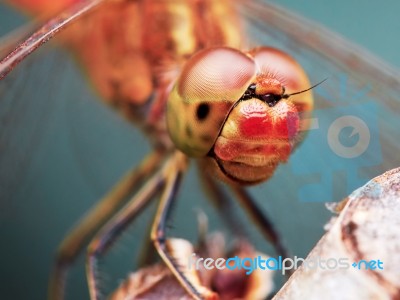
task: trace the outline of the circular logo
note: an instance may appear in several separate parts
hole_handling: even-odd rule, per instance
[[[354,158],[359,156],[364,153],[367,149],[370,141],[370,133],[369,129],[367,125],[364,121],[359,118],[355,116],[348,115],[337,118],[329,127],[327,137],[328,143],[333,152],[339,156],[345,158]],[[340,140],[340,134],[345,127],[351,127],[353,129],[349,137],[350,138],[354,137],[355,135],[359,135],[358,141],[354,145],[348,146],[343,144]]]

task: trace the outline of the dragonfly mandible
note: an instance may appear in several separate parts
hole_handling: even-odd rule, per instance
[[[353,45],[341,44],[350,48],[346,50],[346,47],[342,47],[347,51],[343,52],[342,56],[338,55],[338,53],[334,52],[330,54],[329,53],[325,53],[327,56],[331,55],[331,57],[326,58],[324,54],[318,53],[318,50],[322,51],[328,49],[327,46],[332,45],[333,42],[324,40],[320,41],[318,39],[318,30],[316,30],[317,38],[316,36],[315,41],[309,40],[305,41],[301,41],[298,36],[296,41],[296,35],[295,31],[293,37],[290,36],[289,32],[285,31],[285,28],[281,28],[281,33],[279,33],[279,25],[285,25],[278,19],[277,24],[271,24],[277,27],[271,27],[271,32],[259,30],[260,26],[264,29],[263,25],[267,27],[268,21],[265,17],[266,9],[265,11],[266,6],[252,6],[252,3],[243,6],[247,9],[247,15],[248,20],[251,20],[251,23],[254,27],[254,33],[252,32],[256,37],[257,45],[265,44],[270,45],[272,40],[272,45],[277,47],[286,47],[284,51],[289,51],[290,53],[294,53],[294,56],[298,56],[300,60],[304,60],[306,69],[309,68],[312,75],[312,80],[319,81],[328,76],[335,75],[328,81],[327,85],[321,87],[320,98],[324,99],[326,104],[325,106],[321,104],[319,108],[333,107],[340,106],[344,106],[343,103],[338,103],[326,101],[327,99],[323,97],[326,90],[330,91],[335,96],[337,96],[337,92],[335,93],[335,87],[337,91],[341,86],[340,87],[342,77],[338,76],[341,74],[348,75],[350,78],[348,82],[348,89],[354,93],[349,95],[357,95],[357,91],[361,91],[360,96],[363,91],[364,86],[370,84],[370,78],[368,78],[368,74],[363,74],[360,76],[364,69],[362,69],[363,65],[359,66],[355,65],[361,69],[354,68],[354,70],[348,70],[349,66],[344,65],[350,61],[348,59],[346,62],[346,54],[354,52]],[[373,79],[372,84],[372,92],[366,90],[366,93],[372,93],[374,97],[373,98],[374,100],[378,96],[384,98],[381,105],[385,107],[387,106],[390,107],[390,104],[394,104],[396,99],[395,96],[396,88],[393,83],[389,82],[387,78],[392,78],[386,74],[387,77],[377,76]],[[75,153],[76,151],[78,156],[79,166],[87,166],[92,159],[95,166],[96,165],[103,165],[104,158],[97,158],[101,161],[96,161],[96,155],[91,155],[90,149],[81,145],[85,145],[85,141],[79,146],[78,142],[78,147],[82,147],[87,150],[86,154],[82,154],[82,148],[75,149]],[[383,126],[384,129],[389,129],[385,131],[379,127],[379,128],[383,134],[383,141],[388,143],[386,152],[390,153],[394,150],[395,143],[390,144],[385,137],[394,132],[394,124],[391,125],[379,124],[379,126]],[[82,117],[82,114],[84,114],[81,109],[77,109],[75,112],[71,112],[72,117],[69,120],[70,123],[73,123],[80,118],[87,119],[91,117],[89,116]],[[95,175],[102,174],[98,176],[100,177],[105,175],[102,175],[108,172],[104,170],[98,171],[92,169],[92,171],[89,171],[89,175],[84,175],[90,179],[89,180],[98,180]],[[385,156],[384,158],[387,158],[387,161],[382,160],[375,163],[381,166],[385,163],[388,165],[395,164],[399,159],[396,157]],[[282,175],[278,174],[278,176],[275,180],[268,183],[269,188],[276,186],[279,186],[278,181],[283,179],[288,178],[286,174]],[[75,136],[83,133],[82,128],[72,125],[73,129],[66,134]],[[21,169],[18,171],[18,163],[16,168],[12,169],[12,167],[7,165],[7,170],[13,170],[13,172],[17,172],[15,178],[21,178]],[[29,113],[35,112],[36,116],[44,116],[47,118],[49,118],[48,114],[44,111],[36,111],[32,108]],[[52,64],[51,67],[54,68],[54,76],[60,73],[60,69],[64,69],[61,65]],[[302,166],[298,166],[294,165],[295,172],[291,172],[296,174],[295,178],[300,175],[295,173],[300,173],[305,171],[303,171]],[[316,152],[310,153],[306,156],[302,153],[304,161],[309,161],[313,154],[314,156]],[[279,199],[287,197],[278,194],[282,193],[282,192],[277,191],[277,195],[271,195],[271,199],[273,198],[277,198]],[[378,71],[385,74],[386,70],[384,70],[385,66],[378,66]],[[14,153],[15,154],[14,158],[26,157],[26,154]],[[104,113],[107,121],[115,117],[113,115],[105,115],[109,113],[102,112]],[[361,161],[357,161],[353,164],[361,164],[361,166],[366,168],[371,166],[367,165],[363,165]],[[46,75],[42,84],[45,85],[47,81],[49,75]],[[313,43],[313,42],[317,45],[314,45],[315,49],[313,51],[312,45],[307,45],[307,42]],[[287,25],[289,29],[295,26],[288,21]],[[368,60],[361,56],[361,62],[368,66],[368,64],[362,60],[365,59],[368,63]],[[14,93],[8,98],[12,99],[19,96]],[[31,137],[35,137],[40,136],[41,132],[40,130],[39,134],[36,130],[36,135],[31,135]],[[36,163],[40,163],[44,158],[36,158]],[[8,199],[14,199],[14,196],[10,197],[11,193],[7,191]],[[103,192],[104,193],[106,192],[106,188],[104,188],[102,184],[97,183],[97,185],[102,186]],[[22,85],[15,80],[14,79],[15,85],[20,86]],[[44,70],[41,72],[49,72],[45,74],[51,73],[51,70]],[[54,188],[56,188],[59,182],[55,181]],[[34,145],[37,143],[30,141],[30,145]],[[125,127],[125,122],[118,126]],[[50,88],[46,94],[51,95]],[[86,167],[84,167],[84,173],[88,172]],[[375,168],[371,173],[378,172]],[[333,65],[332,69],[327,68],[327,66],[330,66]],[[279,39],[280,36],[284,36],[287,40],[283,38]],[[117,123],[121,121],[114,120],[113,122]],[[313,172],[322,172],[318,169]],[[334,169],[333,172],[339,172],[338,170]],[[47,101],[44,97],[41,101]],[[5,136],[5,140],[8,141],[6,134]],[[8,116],[13,116],[14,115],[9,113]],[[22,76],[20,80],[25,80]],[[8,95],[5,91],[3,95]],[[96,182],[91,184],[96,186]],[[67,106],[66,109],[72,109]],[[305,27],[309,28],[306,23]],[[275,44],[274,39],[278,42]],[[27,110],[26,106],[23,111]],[[313,141],[314,137],[309,140]],[[242,12],[246,13],[246,9]],[[98,139],[102,139],[102,137],[98,137]],[[48,183],[48,185],[52,185],[52,183]],[[259,14],[254,12],[259,11]],[[271,22],[275,21],[272,18]],[[332,51],[337,49],[332,48]],[[324,60],[325,58],[327,61],[326,63]],[[375,64],[372,66],[376,68]],[[94,131],[98,130],[96,127]],[[321,166],[322,164],[320,161],[319,163]],[[63,171],[67,169],[62,168]],[[263,9],[257,9],[258,8],[265,8]],[[311,47],[311,51],[309,48],[306,47]],[[29,60],[25,63],[28,64]],[[291,198],[296,198],[296,195],[295,196]],[[299,44],[302,47],[298,47]],[[52,59],[48,57],[48,60]],[[35,89],[33,86],[31,89]],[[339,99],[343,101],[345,99]],[[337,113],[334,109],[334,113]],[[22,159],[21,162],[25,162]],[[113,175],[117,177],[119,175]],[[108,186],[110,185],[110,179]],[[344,191],[343,194],[347,194]],[[68,85],[66,88],[69,89]],[[53,105],[58,105],[56,104],[53,103]],[[299,30],[302,28],[300,26]],[[9,126],[4,128],[9,128]],[[29,136],[29,131],[27,133]],[[87,133],[88,135],[92,133]],[[137,155],[135,151],[135,156]],[[70,199],[69,203],[72,201]],[[323,103],[322,100],[320,103]],[[363,105],[360,106],[363,108]],[[390,117],[390,114],[387,116]],[[18,189],[13,191],[20,190]],[[293,194],[296,194],[294,191]],[[251,14],[248,12],[252,12]],[[325,70],[329,69],[329,71]],[[34,150],[31,152],[35,152]],[[31,163],[30,161],[28,165]],[[352,71],[353,73],[349,72]],[[290,171],[287,172],[291,173]],[[343,95],[340,96],[343,97]],[[26,140],[29,141],[29,139]],[[36,141],[36,139],[33,140]]]

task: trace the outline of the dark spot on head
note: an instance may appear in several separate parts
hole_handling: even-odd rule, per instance
[[[198,120],[201,121],[207,118],[208,115],[210,110],[209,104],[205,103],[201,103],[197,108],[196,115]]]
[[[193,133],[191,128],[188,124],[185,129],[186,130],[186,134],[188,137],[192,137]]]
[[[281,95],[271,94],[263,94],[265,95],[260,95],[260,99],[266,103],[267,103],[269,107],[272,107],[276,105],[282,98],[282,96]]]

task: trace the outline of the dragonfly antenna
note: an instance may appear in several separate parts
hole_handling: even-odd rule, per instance
[[[286,99],[290,97],[291,96],[303,93],[312,89],[316,87],[326,81],[329,78],[325,78],[325,79],[314,85],[307,89],[297,92],[290,94],[286,94],[282,95],[282,98]]]

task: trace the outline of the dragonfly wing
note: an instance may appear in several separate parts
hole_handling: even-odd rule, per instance
[[[385,94],[385,96],[381,98],[387,106],[393,107],[399,99],[396,89],[400,89],[400,72],[386,62],[374,55],[364,48],[350,41],[338,34],[326,28],[322,25],[318,24],[271,3],[258,1],[246,1],[243,5],[242,11],[248,21],[270,38],[275,41],[281,41],[282,44],[296,52],[303,52],[304,56],[312,61],[320,59],[328,61],[332,67],[347,73],[351,77],[357,80],[366,81],[373,85],[373,92]]]
[[[9,191],[17,191],[16,187],[20,182],[21,178],[28,168],[41,142],[41,137],[45,135],[48,128],[48,122],[52,112],[58,104],[57,100],[52,98],[56,89],[60,88],[55,85],[49,85],[49,74],[53,74],[55,82],[62,82],[59,77],[60,73],[58,69],[63,67],[62,62],[57,57],[57,53],[46,51],[42,54],[48,58],[48,64],[33,64],[33,61],[27,61],[24,67],[24,72],[17,72],[0,82],[0,101],[1,105],[0,116],[1,127],[0,128],[0,141],[1,149],[0,164],[2,172],[0,181],[2,185],[0,198],[3,200],[9,199]],[[46,93],[47,97],[35,97],[35,91],[47,89]],[[39,77],[37,74],[43,74]]]
[[[48,278],[48,273],[52,266],[54,254],[62,238],[76,221],[120,179],[127,170],[140,162],[149,149],[146,139],[116,112],[105,105],[90,86],[82,71],[67,51],[52,41],[38,49],[0,82],[0,230],[4,245],[3,250],[4,257],[9,257],[3,265],[2,274],[7,277],[5,294],[18,298],[26,298],[26,292],[44,299]],[[74,287],[69,299],[79,299],[87,296],[87,289],[83,272],[70,277],[82,283],[78,288]],[[28,269],[36,270],[25,278],[31,286],[28,292],[15,285],[20,274]],[[1,16],[13,13],[0,7],[0,29],[7,19]],[[144,233],[135,236],[144,238],[145,232],[140,229]]]
[[[56,35],[61,30],[67,27],[67,25],[71,24],[75,21],[101,4],[105,2],[105,0],[88,0],[90,1],[79,2],[75,5],[67,9],[61,14],[51,19],[24,40],[8,55],[0,61],[0,80],[3,78],[27,56]]]
[[[296,58],[309,74],[312,84],[327,78],[325,82],[314,89],[316,100],[316,110],[313,118],[314,126],[303,143],[295,153],[287,166],[288,171],[285,176],[294,176],[292,182],[297,182],[297,193],[296,198],[302,201],[336,201],[380,173],[400,165],[400,144],[398,130],[400,123],[400,73],[385,62],[350,41],[323,27],[270,3],[258,1],[244,1],[239,3],[256,44],[264,44],[283,49]],[[276,177],[277,182],[283,178]]]

